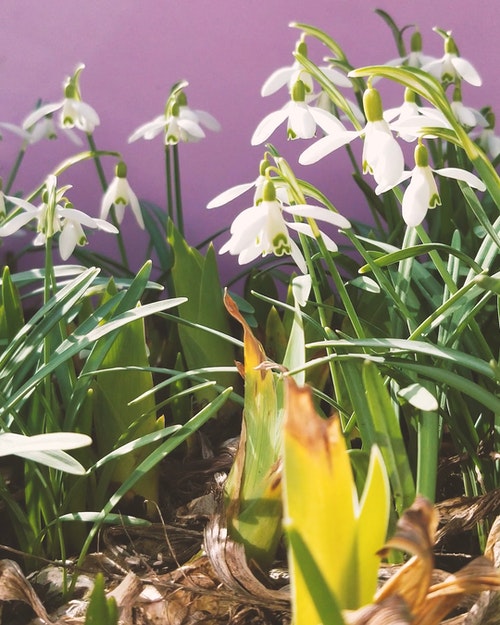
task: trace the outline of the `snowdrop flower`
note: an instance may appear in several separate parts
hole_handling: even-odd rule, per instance
[[[34,144],[44,139],[55,140],[58,135],[52,113],[36,121],[32,126],[26,129],[24,127],[24,121],[21,127],[5,122],[0,124],[0,126],[16,134],[29,144]],[[83,142],[71,128],[63,128],[61,129],[68,138],[76,145],[81,145]]]
[[[462,101],[461,87],[459,82],[456,82],[454,90],[451,105],[452,110],[457,120],[465,127],[472,128],[478,125],[485,127],[489,124],[486,119],[478,110],[465,106]]]
[[[441,176],[463,181],[473,188],[483,191],[487,188],[478,177],[467,171],[457,168],[445,168],[434,170],[429,166],[428,153],[427,148],[419,142],[415,149],[415,166],[413,170],[404,172],[397,184],[411,178],[410,182],[403,196],[402,207],[403,219],[408,226],[418,226],[424,219],[428,210],[441,204],[439,193],[433,174],[437,174]],[[379,185],[376,189],[377,195],[397,185],[385,186]]]
[[[304,165],[316,162],[328,154],[358,137],[364,135],[364,143],[362,159],[364,173],[370,172],[379,186],[394,185],[400,178],[404,169],[404,157],[400,146],[394,137],[388,124],[383,118],[383,110],[379,92],[374,87],[368,87],[363,96],[363,101],[367,122],[364,129],[357,131],[346,130],[344,126],[339,130],[320,139],[304,151],[299,158],[299,162]]]
[[[449,123],[441,112],[431,107],[417,106],[415,94],[411,89],[405,89],[404,103],[399,107],[388,109],[383,113],[384,120],[388,122],[391,129],[397,132],[399,137],[405,141],[411,142],[417,139],[421,134],[421,129],[425,127],[442,127],[451,128]]]
[[[425,64],[422,69],[428,72],[443,83],[453,83],[457,79],[462,79],[474,86],[481,86],[482,82],[481,78],[476,70],[470,62],[459,56],[458,49],[454,40],[451,36],[451,30],[445,33],[439,29],[433,29],[444,37],[444,55],[440,58]]]
[[[0,227],[0,236],[10,236],[19,230],[29,222],[36,219],[37,223],[37,235],[33,242],[35,246],[42,246],[57,233],[60,232],[59,247],[61,258],[65,261],[72,254],[76,245],[83,245],[88,242],[81,226],[117,234],[117,230],[114,226],[100,219],[93,219],[85,213],[73,208],[71,204],[66,201],[64,206],[60,205],[64,198],[64,194],[71,186],[66,186],[59,189],[56,188],[57,181],[55,176],[51,175],[47,179],[42,204],[38,207],[20,198],[10,196],[4,197],[24,212],[18,212],[11,218],[4,221]]]
[[[138,198],[130,186],[127,179],[127,168],[124,162],[119,162],[116,167],[114,178],[108,187],[102,199],[100,214],[100,219],[106,220],[112,205],[115,207],[115,214],[117,222],[122,223],[126,206],[129,205],[141,230],[145,228],[140,206]]]
[[[313,79],[310,73],[302,67],[302,65],[296,60],[291,66],[283,67],[273,72],[265,82],[261,89],[261,96],[265,97],[274,93],[284,86],[288,86],[288,90],[291,91],[296,82],[300,79],[304,84],[305,90],[307,94],[312,94],[313,90]],[[339,71],[327,66],[321,66],[319,69],[329,78],[331,82],[340,87],[351,87],[351,83],[349,79]],[[307,45],[301,38],[296,45],[295,51],[305,57],[307,57]]]
[[[216,119],[205,111],[193,110],[188,107],[186,97],[183,91],[177,91],[172,94],[167,101],[164,114],[159,116],[137,128],[128,139],[129,144],[140,138],[151,140],[163,132],[165,145],[173,145],[182,142],[197,142],[206,136],[203,130],[202,125],[211,130],[216,131],[220,130],[220,125]]]
[[[207,205],[208,209],[219,207],[228,203],[253,188],[255,189],[253,199],[253,204],[255,205],[262,201],[264,186],[268,179],[266,172],[271,165],[268,159],[268,154],[266,153],[259,166],[259,175],[254,181],[237,185],[226,190],[214,197]],[[283,182],[274,182],[278,199],[284,203],[288,203],[288,185]]]
[[[205,111],[197,109],[191,109],[187,103],[187,98],[184,91],[180,91],[177,96],[176,100],[179,107],[179,117],[182,119],[188,119],[215,132],[221,131],[221,126],[217,119],[209,113]]]
[[[476,137],[476,140],[480,147],[494,160],[500,155],[500,137],[495,134],[495,116],[490,107],[481,110],[487,122],[486,127],[480,130]]]
[[[325,208],[305,204],[290,206],[283,205],[276,197],[276,191],[273,181],[269,180],[264,185],[262,201],[246,209],[236,217],[231,226],[231,237],[220,250],[220,254],[227,252],[238,256],[238,264],[246,264],[261,256],[272,253],[277,256],[290,255],[303,273],[307,273],[307,267],[303,254],[298,246],[289,235],[289,228],[311,237],[314,236],[311,226],[305,223],[291,222],[285,222],[284,213],[296,216],[321,220],[341,228],[350,228],[350,223],[344,217]],[[326,246],[331,252],[338,249],[335,242],[322,232],[322,237]]]
[[[76,128],[90,134],[100,122],[97,112],[88,104],[82,101],[79,88],[79,75],[85,66],[81,63],[78,67],[73,76],[67,79],[64,89],[64,97],[62,101],[57,102],[44,105],[32,112],[23,122],[23,129],[28,130],[43,118],[59,110],[59,124],[61,128],[66,129]]]
[[[301,80],[297,80],[292,89],[292,98],[283,108],[268,115],[259,123],[251,139],[251,145],[263,144],[281,123],[288,119],[287,132],[288,139],[309,139],[315,136],[317,126],[327,133],[335,132],[343,128],[342,124],[330,113],[321,108],[308,105],[305,101],[305,85]]]
[[[407,55],[390,60],[384,65],[393,66],[405,65],[413,67],[420,68],[436,59],[433,57],[423,54],[422,49],[422,37],[420,31],[416,30],[412,35],[410,42],[410,51]]]

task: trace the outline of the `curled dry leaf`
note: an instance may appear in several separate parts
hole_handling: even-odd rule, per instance
[[[224,524],[225,514],[220,508],[217,513],[213,515],[206,526],[204,546],[208,558],[218,579],[234,593],[235,597],[243,604],[250,601],[255,605],[259,604],[270,609],[285,611],[289,611],[289,593],[285,590],[274,590],[265,586],[256,576],[249,567],[243,545],[231,539]]]
[[[438,521],[436,512],[431,504],[422,497],[417,497],[414,503],[402,516],[398,522],[395,535],[387,542],[382,552],[383,553],[391,549],[397,549],[414,555],[380,590],[375,597],[375,603],[381,602],[389,596],[396,594],[404,599],[405,603],[413,614],[417,613],[425,601],[427,592],[431,583],[434,566],[433,546],[435,533]]]
[[[413,555],[376,594],[374,604],[344,615],[347,625],[375,625],[380,623],[395,625],[406,623],[413,625],[437,625],[467,596],[484,593],[468,613],[453,619],[453,625],[497,625],[499,621],[498,601],[500,586],[500,572],[498,568],[500,556],[500,520],[496,521],[490,533],[485,555],[474,560],[457,572],[448,576],[436,583],[432,583],[433,569],[433,548],[438,520],[436,510],[425,498],[418,497],[412,507],[405,512],[398,523],[395,535],[386,544],[383,551],[394,548],[403,550]]]

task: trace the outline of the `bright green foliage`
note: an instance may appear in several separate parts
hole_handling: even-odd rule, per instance
[[[102,573],[98,573],[95,578],[94,587],[91,594],[87,609],[84,623],[87,625],[117,625],[118,621],[118,609],[114,597],[106,598],[104,577]]]
[[[116,335],[101,363],[100,372],[96,374],[93,386],[92,410],[98,453],[100,458],[122,444],[149,434],[163,426],[161,420],[157,423],[154,396],[149,394],[139,403],[129,403],[153,388],[153,380],[151,372],[147,370],[149,366],[144,324],[143,319],[137,319],[124,326]],[[138,464],[152,451],[148,447],[135,450],[116,461],[110,481],[118,485],[123,483]],[[142,480],[137,483],[130,496],[138,495],[142,498],[155,502],[159,501],[158,484],[158,469],[152,471]],[[117,293],[114,283],[110,280],[102,304]],[[122,370],[133,366],[135,370]]]
[[[0,338],[1,344],[10,342],[17,332],[20,330],[24,323],[24,317],[21,300],[18,291],[11,278],[8,266],[5,266],[3,271],[1,289],[0,312]]]
[[[169,222],[168,233],[168,241],[174,252],[174,262],[171,272],[172,283],[176,296],[187,297],[187,302],[177,311],[181,321],[177,327],[178,334],[184,361],[188,369],[195,370],[210,366],[231,366],[234,361],[234,350],[232,345],[219,334],[229,335],[230,331],[227,314],[224,307],[214,248],[210,245],[204,257],[196,248],[189,246],[172,222]],[[224,387],[235,384],[234,374],[221,373],[207,377],[215,380]],[[212,389],[197,392],[196,396],[202,405],[215,397]]]
[[[380,450],[387,469],[398,516],[413,503],[415,492],[414,483],[405,447],[397,414],[391,401],[390,395],[375,364],[366,361],[363,366],[363,379],[371,420],[374,424],[375,434],[375,440]]]

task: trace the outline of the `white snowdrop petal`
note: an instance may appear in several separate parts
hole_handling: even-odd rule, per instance
[[[252,188],[255,184],[255,182],[251,182],[234,186],[226,190],[219,194],[210,201],[207,205],[207,209],[210,209],[221,206],[230,202]]]
[[[465,81],[474,86],[482,86],[482,80],[480,76],[476,70],[471,63],[462,57],[454,56],[451,61],[456,70]]]
[[[251,141],[251,145],[258,145],[266,141],[269,137],[276,129],[288,116],[289,108],[287,104],[282,109],[273,112],[268,115],[259,123],[252,136]]]
[[[459,168],[443,168],[434,170],[436,174],[443,176],[466,182],[468,185],[480,191],[486,191],[486,186],[482,180],[470,172]]]

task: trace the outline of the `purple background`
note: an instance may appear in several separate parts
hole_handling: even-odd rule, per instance
[[[498,105],[498,30],[500,7],[498,0],[421,0],[417,2],[398,0],[123,0],[114,1],[82,0],[2,0],[0,69],[2,81],[0,120],[19,124],[40,98],[46,103],[62,99],[61,83],[80,61],[87,65],[81,76],[82,98],[96,108],[102,120],[94,135],[98,148],[121,151],[129,169],[129,179],[138,196],[164,205],[163,148],[161,138],[127,145],[127,137],[136,127],[161,113],[172,84],[184,77],[190,84],[186,91],[190,106],[210,111],[223,125],[220,133],[207,132],[207,138],[199,143],[180,146],[187,238],[193,245],[230,222],[238,210],[247,206],[249,198],[208,212],[204,205],[224,188],[255,179],[264,146],[250,147],[250,137],[262,117],[287,102],[286,90],[265,99],[258,95],[263,82],[276,67],[290,64],[298,31],[287,27],[290,21],[301,21],[323,28],[342,45],[353,66],[383,62],[397,55],[391,33],[373,9],[381,8],[390,13],[399,26],[416,22],[422,32],[426,54],[442,56],[442,39],[430,30],[434,26],[452,30],[462,55],[471,61],[483,77],[482,89],[464,85],[463,100],[470,106]],[[270,139],[289,160],[298,175],[320,186],[347,217],[367,217],[362,198],[351,182],[348,158],[342,151],[307,169],[297,164],[296,157],[308,144],[292,145],[284,140],[284,131],[278,131]],[[63,136],[56,142],[43,141],[29,148],[14,189],[28,191],[40,183],[52,167],[76,150]],[[61,182],[74,184],[71,197],[75,206],[97,217],[101,194],[93,165],[77,165]],[[6,131],[0,146],[0,176],[6,177],[21,141]],[[135,251],[143,248],[130,213],[125,222],[127,242]],[[98,245],[114,255],[116,246],[112,236],[98,235]],[[236,259],[224,257],[225,275],[236,271]],[[324,50],[310,44],[311,57],[320,60]],[[384,99],[385,106],[397,104],[394,93]],[[113,160],[105,160],[108,176],[113,174]],[[215,244],[220,247],[227,234]],[[386,85],[379,83],[383,96]]]

